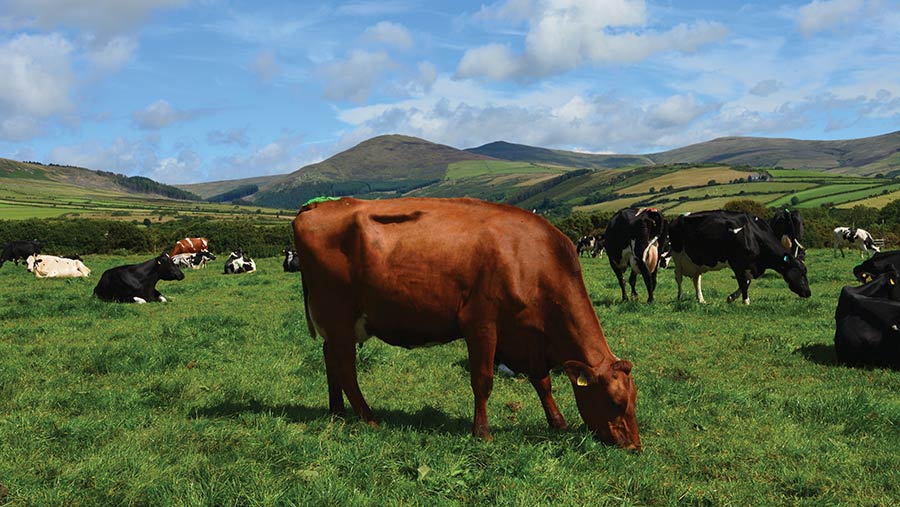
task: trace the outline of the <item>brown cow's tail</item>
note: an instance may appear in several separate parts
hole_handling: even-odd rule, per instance
[[[318,336],[313,322],[310,313],[308,297],[308,291],[306,282],[301,271],[302,291],[303,292],[305,315],[310,335],[314,340]]]

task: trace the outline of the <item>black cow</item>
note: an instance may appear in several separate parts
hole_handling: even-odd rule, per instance
[[[670,231],[672,255],[675,262],[675,272],[679,300],[682,295],[682,276],[686,275],[693,280],[699,303],[705,303],[701,287],[701,275],[706,272],[719,270],[730,266],[738,282],[738,290],[728,296],[727,301],[732,303],[740,293],[744,303],[749,305],[748,288],[751,280],[760,276],[769,268],[780,273],[792,291],[804,298],[809,297],[810,292],[805,265],[794,257],[775,236],[767,222],[747,213],[724,211],[705,211],[680,216],[671,224]]]
[[[635,288],[637,273],[640,272],[648,293],[648,302],[652,302],[656,285],[658,266],[665,268],[668,254],[668,225],[662,214],[654,208],[626,208],[619,211],[612,217],[604,236],[610,265],[618,280],[621,289],[623,301],[627,299],[623,275],[626,269],[631,268],[629,280],[633,300],[638,298]]]
[[[18,267],[19,260],[25,261],[29,256],[41,253],[41,246],[39,241],[35,239],[30,241],[22,241],[16,240],[8,242],[0,255],[0,268],[6,261],[14,261]]]
[[[296,253],[293,249],[284,249],[283,254],[285,255],[285,259],[283,262],[283,268],[284,272],[300,272],[300,260]]]
[[[140,264],[126,265],[108,269],[102,275],[97,285],[94,289],[94,293],[98,298],[109,301],[145,303],[153,301],[166,302],[166,300],[155,287],[158,280],[182,280],[185,276],[180,269],[165,252],[159,256]]]
[[[803,236],[803,222],[799,211],[785,208],[776,212],[769,222],[771,228],[776,237],[780,239],[783,245],[790,250],[792,255],[801,261],[805,261],[805,248],[801,243]]]
[[[849,286],[843,288],[835,314],[836,327],[834,341],[836,355],[839,361],[853,365],[868,365],[900,368],[900,307],[900,275],[897,270],[891,269],[863,285],[855,287]]]
[[[865,283],[870,281],[877,276],[892,269],[900,271],[900,250],[894,250],[896,251],[880,252],[853,268],[854,276],[861,282]]]

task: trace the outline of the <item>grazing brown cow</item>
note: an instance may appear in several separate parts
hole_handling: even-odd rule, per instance
[[[204,250],[208,250],[208,240],[205,238],[184,238],[184,239],[177,241],[173,249],[169,255],[170,257],[184,253],[196,253]]]
[[[331,412],[343,413],[343,392],[358,415],[372,425],[377,424],[359,389],[355,364],[355,345],[373,335],[390,344],[409,348],[466,339],[475,403],[473,434],[489,440],[487,401],[492,389],[495,358],[518,372],[527,373],[540,399],[550,426],[563,429],[567,425],[551,393],[550,368],[562,364],[571,381],[580,414],[590,430],[604,442],[635,450],[641,447],[635,415],[636,391],[629,361],[619,360],[610,350],[585,287],[572,241],[541,217],[517,208],[470,199],[402,199],[365,201],[347,198],[303,206],[293,223],[305,299],[307,320],[312,335],[322,334]]]

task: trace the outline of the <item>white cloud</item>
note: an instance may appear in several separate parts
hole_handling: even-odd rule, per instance
[[[70,57],[75,48],[68,40],[59,34],[39,35],[22,34],[0,45],[0,86],[0,114],[17,113],[42,117],[70,111],[73,107],[70,97],[70,89],[75,81],[70,64]]]
[[[486,77],[496,80],[514,78],[536,78],[565,72],[587,64],[603,64],[634,63],[663,52],[694,52],[701,46],[724,37],[727,29],[719,23],[702,21],[691,25],[680,24],[669,30],[660,32],[646,28],[648,18],[644,0],[541,0],[535,4],[521,4],[508,1],[491,7],[497,14],[506,13],[512,22],[526,12],[530,13],[524,51],[517,55],[507,46],[494,43],[469,50],[465,53],[457,69],[457,76],[461,78]]]
[[[176,156],[163,158],[153,167],[144,173],[145,176],[157,181],[170,184],[187,183],[195,182],[201,180],[203,176],[200,170],[202,160],[197,153],[186,147],[181,149]]]
[[[769,79],[760,81],[753,86],[749,91],[750,94],[762,97],[765,97],[774,93],[780,88],[779,83],[773,79]]]
[[[349,2],[342,5],[338,8],[338,13],[345,15],[368,17],[402,13],[411,9],[412,5],[410,1],[402,0],[370,0],[366,1]]]
[[[122,138],[116,138],[107,145],[96,141],[73,145],[63,145],[55,147],[50,153],[48,163],[66,164],[98,170],[102,170],[131,175],[141,174],[152,169],[158,165],[158,158],[156,154],[156,139],[151,137],[136,141],[132,141]]]
[[[797,12],[797,24],[801,33],[808,35],[824,30],[841,23],[851,22],[860,16],[866,3],[865,0],[816,0],[799,8]]]
[[[46,29],[55,29],[62,25],[96,33],[104,37],[125,33],[141,23],[153,10],[171,8],[187,4],[191,0],[129,0],[125,1],[91,0],[0,0],[0,9],[9,15],[18,18],[19,25],[34,25]]]
[[[341,100],[350,100],[354,102],[361,103],[365,101],[384,73],[396,65],[384,51],[371,52],[362,50],[352,50],[346,59],[337,61],[324,66],[321,70],[322,74],[325,78],[325,96],[332,99]]]
[[[368,28],[364,31],[362,37],[364,41],[374,42],[391,46],[401,49],[410,49],[413,45],[413,38],[409,31],[403,25],[386,21],[382,21]]]
[[[248,127],[239,128],[229,129],[224,131],[220,130],[214,130],[207,133],[207,142],[216,145],[235,145],[246,148],[250,143],[247,134]]]
[[[88,50],[87,57],[97,69],[104,71],[111,71],[119,68],[126,63],[130,61],[138,46],[137,41],[129,37],[119,36],[115,36],[106,41],[106,43],[96,48],[91,48]]]
[[[148,130],[156,130],[161,129],[178,122],[187,121],[209,112],[204,110],[197,109],[191,110],[180,110],[175,108],[167,100],[158,100],[142,110],[132,113],[132,119],[134,123],[138,128]]]
[[[39,136],[44,132],[45,128],[44,122],[30,116],[18,115],[5,117],[0,120],[0,140],[5,140],[13,142],[19,142],[26,141]]]
[[[323,146],[315,143],[307,143],[301,135],[287,134],[263,145],[254,148],[248,152],[231,156],[217,158],[212,165],[216,171],[208,175],[208,180],[218,180],[235,179],[263,175],[286,174],[294,171],[306,165],[321,161],[328,155]]]
[[[276,59],[274,52],[270,51],[264,51],[259,53],[252,63],[251,68],[260,80],[265,83],[269,83],[270,82],[281,73],[281,68]]]

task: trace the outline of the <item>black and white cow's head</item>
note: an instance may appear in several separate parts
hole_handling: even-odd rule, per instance
[[[156,267],[158,275],[161,280],[166,280],[170,281],[175,280],[184,280],[184,274],[180,268],[175,263],[171,257],[164,251],[161,255],[156,258]]]
[[[791,291],[803,298],[807,298],[811,296],[807,275],[807,270],[805,264],[796,258],[786,253],[781,260],[781,263],[779,271],[788,285]]]

